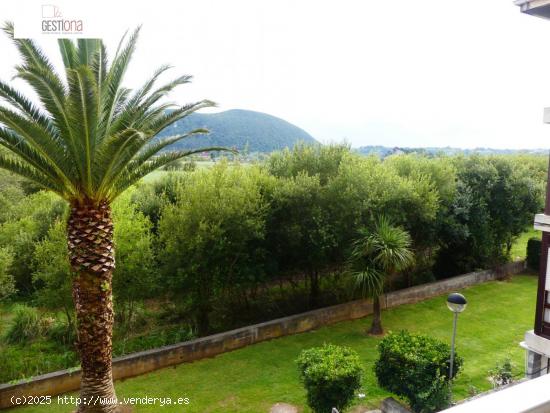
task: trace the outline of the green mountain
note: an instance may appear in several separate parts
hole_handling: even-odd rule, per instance
[[[209,146],[221,146],[235,148],[242,151],[248,143],[248,152],[269,152],[287,147],[293,147],[296,142],[301,141],[308,143],[318,143],[311,135],[294,125],[282,119],[263,113],[248,110],[234,109],[222,112],[209,114],[199,113],[194,113],[163,130],[158,136],[169,136],[183,134],[193,129],[202,128],[208,129],[211,133],[204,135],[199,135],[180,141],[169,147],[169,149],[188,149]]]

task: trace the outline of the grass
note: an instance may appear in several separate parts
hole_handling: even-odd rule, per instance
[[[526,230],[523,234],[519,236],[512,246],[510,254],[513,260],[522,259],[526,259],[526,253],[527,243],[529,239],[534,237],[540,239],[541,235],[541,231],[537,231],[531,227]]]
[[[214,358],[163,369],[149,374],[117,382],[116,386],[118,397],[190,397],[189,406],[134,406],[134,412],[229,412],[250,413],[268,412],[271,405],[277,402],[285,402],[300,406],[303,412],[310,412],[305,406],[305,393],[299,380],[295,360],[302,349],[327,343],[350,346],[360,353],[365,369],[363,388],[366,398],[361,403],[372,408],[389,394],[378,387],[372,369],[377,356],[376,345],[380,339],[366,336],[365,331],[372,319],[368,318],[340,323],[310,332],[273,340],[220,355]],[[457,339],[458,352],[464,357],[464,368],[454,386],[454,399],[467,398],[472,388],[482,391],[490,388],[486,373],[498,362],[510,357],[515,365],[517,374],[522,374],[524,354],[519,345],[525,331],[531,328],[533,318],[536,277],[521,274],[510,281],[491,282],[462,290],[469,302],[468,307],[459,319]],[[446,308],[445,297],[441,296],[412,305],[406,305],[383,312],[383,323],[386,329],[396,331],[402,329],[428,334],[449,343],[453,316]],[[16,409],[16,413],[47,412],[72,412],[75,406],[58,405],[54,396],[52,406],[32,406]]]

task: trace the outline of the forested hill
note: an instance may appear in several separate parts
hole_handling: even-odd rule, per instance
[[[287,147],[292,148],[296,142],[301,141],[308,143],[317,143],[315,139],[302,129],[284,120],[268,114],[247,110],[235,109],[222,112],[209,114],[195,113],[175,123],[163,131],[159,136],[166,136],[182,134],[194,129],[203,128],[210,130],[210,134],[185,139],[173,145],[168,149],[178,149],[197,148],[207,146],[216,146],[233,147],[239,150],[244,150],[247,145],[250,152],[269,152]]]

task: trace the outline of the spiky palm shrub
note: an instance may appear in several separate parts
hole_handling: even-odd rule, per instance
[[[123,191],[148,173],[175,160],[197,152],[224,149],[213,147],[190,151],[159,152],[169,145],[206,130],[194,130],[184,135],[156,140],[152,139],[164,128],[201,108],[213,106],[212,102],[205,100],[180,107],[161,101],[173,88],[190,82],[190,76],[180,76],[158,88],[156,84],[160,75],[168,70],[169,66],[161,66],[140,89],[130,90],[121,85],[136,45],[139,29],[135,30],[127,40],[123,39],[109,64],[104,43],[99,39],[58,40],[65,73],[58,74],[49,59],[33,40],[13,38],[13,24],[7,23],[3,28],[19,51],[22,61],[16,68],[16,77],[26,82],[36,93],[40,103],[35,103],[7,83],[0,81],[0,143],[7,151],[0,152],[0,167],[27,178],[47,190],[53,191],[69,202],[71,207],[67,227],[70,264],[75,276],[73,280],[73,298],[76,311],[78,331],[77,345],[82,367],[81,400],[101,400],[115,397],[112,379],[112,341],[113,313],[111,280],[115,262],[113,244],[113,223],[111,217],[111,203]],[[78,412],[111,412],[117,410],[117,405],[99,403],[95,405],[80,404]]]
[[[379,297],[383,293],[386,282],[389,276],[410,266],[414,260],[414,256],[411,250],[411,237],[404,229],[393,225],[388,218],[382,216],[377,219],[373,229],[360,229],[360,236],[354,243],[350,259],[351,272],[355,278],[356,285],[361,289],[364,296],[371,296],[373,300],[373,319],[369,333],[378,335],[383,333],[381,318],[381,309]]]

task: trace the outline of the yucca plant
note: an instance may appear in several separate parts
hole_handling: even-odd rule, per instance
[[[217,146],[187,151],[160,152],[170,144],[205,131],[201,129],[189,131],[185,135],[154,139],[157,134],[169,125],[202,108],[213,106],[212,101],[204,100],[179,107],[162,99],[176,87],[190,82],[191,76],[181,76],[158,87],[158,78],[170,68],[162,65],[139,89],[131,90],[121,85],[136,46],[139,28],[128,37],[124,37],[110,63],[103,43],[100,39],[57,40],[64,67],[63,73],[58,73],[49,59],[33,40],[14,38],[13,25],[7,22],[3,29],[13,41],[23,61],[16,68],[16,77],[26,82],[35,91],[38,101],[34,102],[6,82],[0,81],[0,145],[7,149],[0,153],[0,167],[31,180],[42,188],[55,192],[70,204],[67,232],[70,264],[75,275],[73,279],[73,294],[78,330],[77,345],[82,367],[81,400],[107,400],[115,397],[112,379],[112,343],[113,311],[111,281],[115,264],[111,204],[118,195],[148,173],[173,161],[198,152],[224,149]],[[117,412],[118,405],[98,402],[94,405],[80,404],[78,412]]]
[[[363,296],[369,296],[373,298],[373,318],[369,334],[378,335],[383,333],[381,318],[380,296],[383,292],[388,278],[395,273],[403,270],[412,264],[414,260],[414,256],[411,250],[411,239],[409,233],[400,227],[393,225],[387,217],[379,216],[372,229],[364,228],[359,231],[360,236],[354,243],[349,262],[351,272],[355,279],[356,285],[361,289]]]

